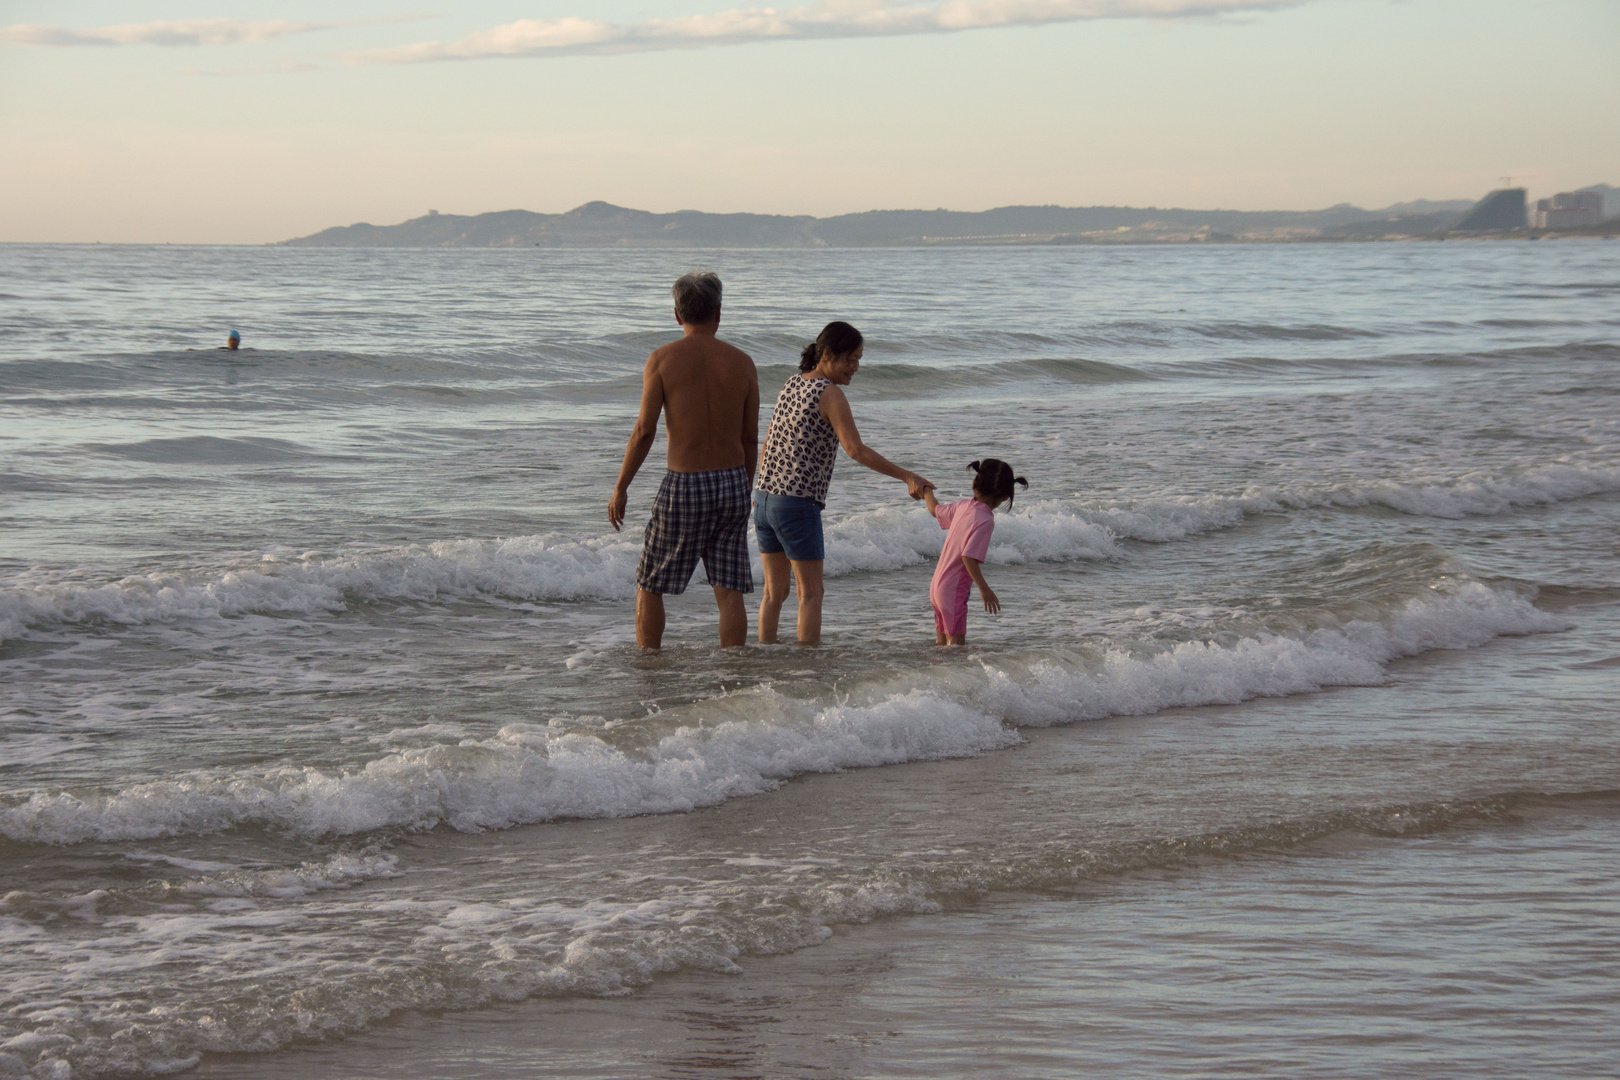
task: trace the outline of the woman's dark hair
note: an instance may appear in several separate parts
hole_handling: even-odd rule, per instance
[[[816,367],[823,356],[849,356],[864,345],[863,335],[853,325],[840,321],[833,321],[826,325],[816,340],[801,351],[800,366],[801,373],[808,373]]]
[[[1014,477],[1012,467],[1000,460],[991,458],[973,462],[967,468],[976,474],[972,486],[974,491],[996,501],[1006,501],[1010,509],[1014,494],[1014,484],[1028,487],[1028,481],[1022,477]]]

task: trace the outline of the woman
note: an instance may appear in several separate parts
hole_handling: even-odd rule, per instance
[[[762,558],[764,587],[759,613],[759,642],[776,643],[779,615],[787,594],[790,566],[798,597],[797,637],[801,645],[819,644],[822,610],[824,545],[821,517],[838,446],[862,466],[905,482],[914,500],[934,486],[916,473],[900,468],[862,442],[842,387],[848,385],[858,369],[865,348],[861,332],[843,321],[830,322],[801,355],[800,374],[790,379],[778,397],[762,448],[754,498],[754,523]]]

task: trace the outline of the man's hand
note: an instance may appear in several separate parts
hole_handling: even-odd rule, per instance
[[[990,614],[998,614],[1000,609],[999,600],[995,592],[987,586],[981,586],[980,590],[985,611]]]
[[[915,500],[921,500],[925,491],[934,490],[936,486],[916,473],[908,473],[906,479],[910,496]]]
[[[609,502],[608,511],[608,518],[615,531],[620,531],[626,513],[628,494],[626,489],[616,487]]]

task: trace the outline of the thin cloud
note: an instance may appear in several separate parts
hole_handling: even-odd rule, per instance
[[[231,77],[298,72],[310,72],[326,70],[323,66],[306,60],[286,59],[274,65],[257,65],[223,69],[201,69],[193,67],[180,68],[180,74],[188,76],[213,77]]]
[[[619,25],[580,17],[520,20],[475,33],[450,43],[432,42],[346,54],[343,60],[358,64],[391,64],[504,57],[541,57],[651,51],[768,41],[912,35],[1105,19],[1171,19],[1205,17],[1289,7],[1306,0],[954,0],[931,4],[898,4],[888,0],[827,0],[794,9],[753,8]]]
[[[247,43],[324,30],[431,18],[436,16],[415,14],[356,20],[319,22],[278,20],[256,21],[229,19],[172,20],[89,28],[74,28],[28,24],[0,27],[0,42],[50,47],[117,46],[142,44],[172,47],[190,47]]]

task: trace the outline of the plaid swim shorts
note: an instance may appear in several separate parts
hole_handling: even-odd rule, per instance
[[[743,592],[753,592],[747,533],[750,517],[750,481],[745,468],[693,473],[666,472],[653,506],[636,575],[637,585],[646,592],[677,595],[685,590],[700,557],[704,563],[710,584]]]

